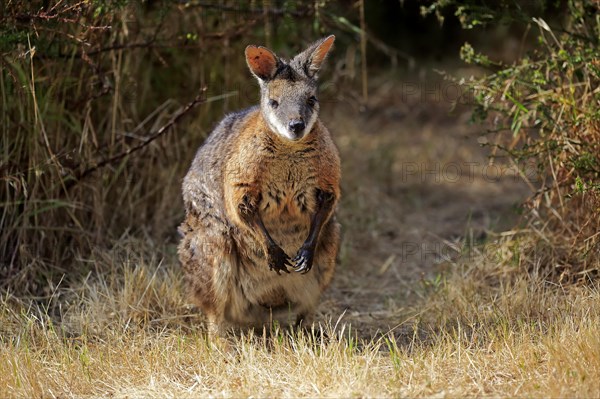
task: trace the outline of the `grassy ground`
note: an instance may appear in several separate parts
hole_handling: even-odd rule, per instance
[[[374,84],[369,108],[359,114],[351,101],[332,101],[323,105],[323,118],[334,134],[344,160],[344,198],[340,208],[344,237],[336,280],[321,302],[315,334],[278,332],[271,340],[258,336],[239,337],[227,342],[207,340],[200,315],[186,303],[173,242],[158,245],[143,237],[125,235],[110,249],[81,260],[82,265],[99,265],[85,279],[69,288],[50,287],[47,298],[17,298],[5,292],[0,300],[0,397],[110,396],[114,397],[365,396],[449,396],[600,397],[600,288],[596,283],[561,285],[537,259],[535,253],[524,256],[519,247],[544,231],[527,226],[517,231],[504,231],[517,221],[517,204],[529,193],[509,165],[489,164],[486,150],[478,145],[478,129],[468,124],[468,113],[459,109],[449,116],[447,101],[427,94],[427,80],[416,80],[417,94],[409,95],[396,84]]]

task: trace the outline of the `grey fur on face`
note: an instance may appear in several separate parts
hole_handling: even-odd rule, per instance
[[[270,128],[282,137],[293,141],[300,140],[309,134],[318,117],[319,105],[317,95],[317,86],[318,72],[334,41],[333,35],[312,44],[305,50],[289,61],[279,58],[271,51],[263,47],[248,46],[246,50],[246,58],[250,69],[257,78],[261,89],[261,111]]]

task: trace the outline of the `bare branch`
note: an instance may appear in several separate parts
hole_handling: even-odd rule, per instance
[[[97,162],[81,172],[76,174],[68,183],[66,187],[68,189],[82,180],[97,170],[101,168],[116,162],[135,152],[139,151],[166,133],[186,114],[199,104],[204,103],[207,99],[203,96],[206,90],[204,87],[197,96],[193,100],[183,107],[179,109],[169,121],[155,132],[147,137],[138,144],[122,152],[107,159]]]

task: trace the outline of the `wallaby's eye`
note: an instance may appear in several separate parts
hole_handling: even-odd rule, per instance
[[[307,99],[307,104],[312,107],[315,106],[318,101],[316,97],[314,96],[312,96]]]
[[[272,108],[276,109],[278,107],[279,103],[275,100],[273,99],[271,99],[269,100],[269,104]]]

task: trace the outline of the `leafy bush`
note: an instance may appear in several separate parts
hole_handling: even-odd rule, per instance
[[[532,29],[540,33],[533,49],[509,65],[477,52],[468,42],[462,47],[461,56],[465,61],[483,68],[487,72],[483,77],[473,78],[465,83],[474,95],[474,119],[491,123],[496,136],[496,149],[510,156],[516,165],[523,165],[532,160],[537,166],[537,178],[527,180],[536,192],[530,200],[529,226],[523,233],[537,238],[524,250],[520,265],[530,267],[540,263],[549,272],[560,278],[598,275],[600,266],[600,140],[600,5],[594,0],[570,0],[565,3],[546,2],[528,3],[530,9],[523,9],[521,2],[504,0],[487,7],[484,2],[468,1],[438,1],[422,11],[429,14],[451,6],[466,29],[498,22],[526,24],[525,33]],[[547,22],[542,16],[551,8]]]

